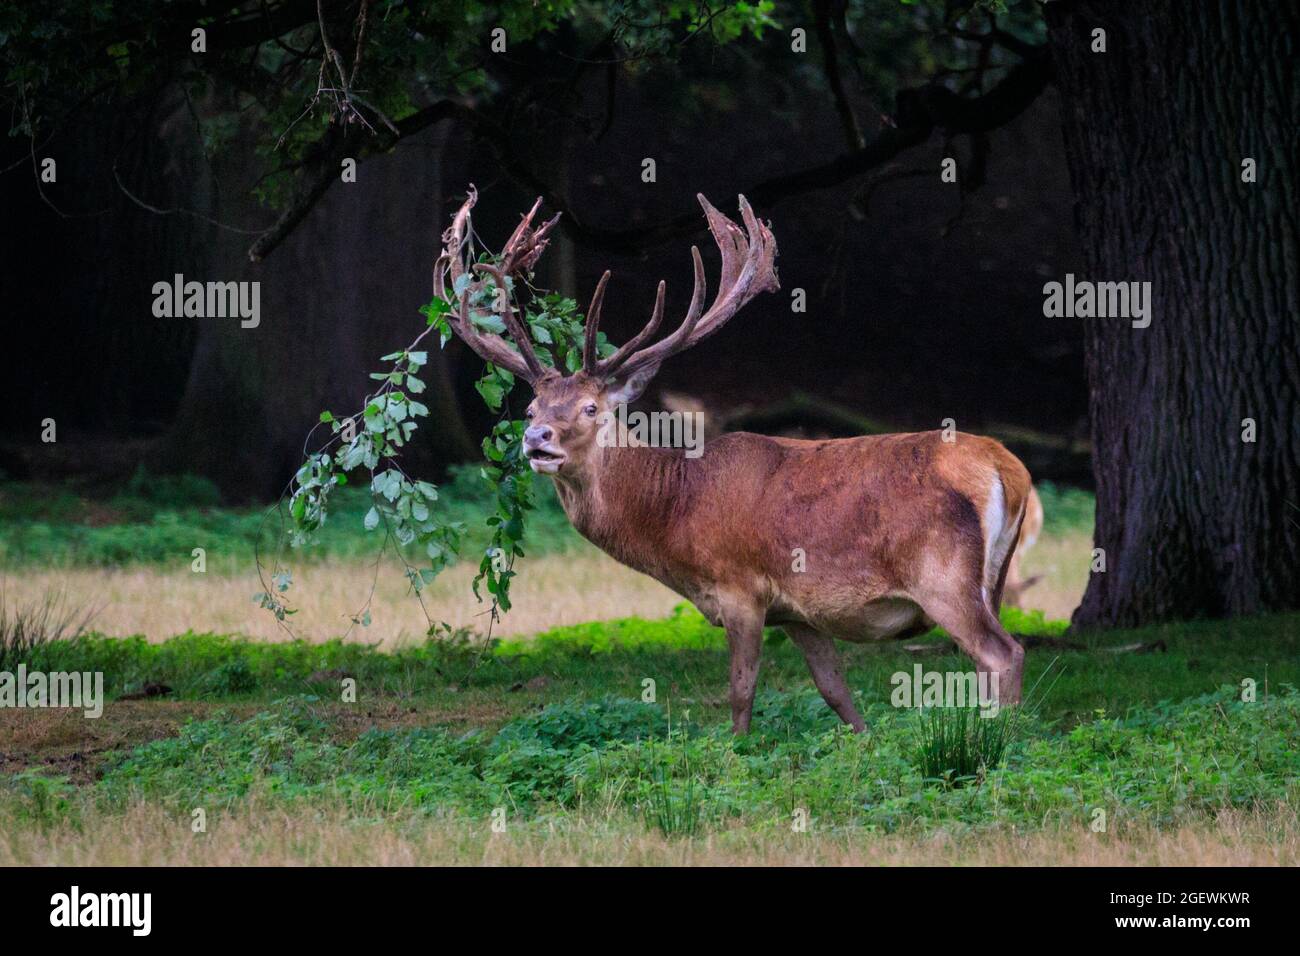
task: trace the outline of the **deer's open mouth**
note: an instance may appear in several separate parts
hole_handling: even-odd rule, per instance
[[[525,452],[532,470],[537,473],[555,474],[566,460],[566,456],[556,449],[540,446],[527,448]]]

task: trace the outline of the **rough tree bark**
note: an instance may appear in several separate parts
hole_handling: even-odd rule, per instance
[[[1087,371],[1097,493],[1095,544],[1106,552],[1106,573],[1094,573],[1072,623],[1078,628],[1126,626],[1187,617],[1241,615],[1300,606],[1300,357],[1296,328],[1300,311],[1297,158],[1297,10],[1293,4],[1262,4],[1247,0],[1061,1],[1045,6],[1085,260],[1093,281],[1150,281],[1154,304],[1150,327],[1135,329],[1127,319],[1086,319]],[[1257,182],[1243,182],[1243,160],[1257,165]],[[1105,30],[1106,52],[1093,52],[1094,29]],[[1256,422],[1255,442],[1243,441],[1243,418]]]

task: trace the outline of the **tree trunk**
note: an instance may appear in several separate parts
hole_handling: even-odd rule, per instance
[[[408,141],[390,155],[374,157],[358,165],[355,182],[337,183],[283,245],[262,263],[246,262],[247,235],[223,236],[209,274],[192,279],[260,281],[260,325],[243,329],[237,319],[202,319],[185,396],[167,442],[163,460],[168,467],[211,476],[228,496],[238,499],[276,497],[301,461],[306,437],[323,409],[339,415],[357,412],[374,384],[366,375],[381,368],[380,356],[407,346],[426,324],[418,310],[432,296],[432,270],[444,218],[442,189],[445,131],[434,130]],[[449,363],[434,336],[427,340],[429,361],[422,375],[428,390],[422,398],[431,411],[403,458],[408,471],[428,474],[431,468],[476,457],[480,452],[465,426]],[[255,210],[241,215],[227,208],[214,216],[257,221]],[[325,442],[330,433],[319,428],[308,451]]]
[[[1298,336],[1297,154],[1296,7],[1239,0],[1154,0],[1063,0],[1045,5],[1062,104],[1064,133],[1087,269],[1081,280],[1151,282],[1151,325],[1136,329],[1128,318],[1084,319],[1097,502],[1095,546],[1105,551],[1105,572],[1094,572],[1072,623],[1078,628],[1130,626],[1165,620],[1257,613],[1300,606],[1300,351]],[[1254,159],[1258,181],[1243,182],[1243,160]],[[1106,52],[1092,52],[1097,28],[1105,31]]]
[[[121,439],[157,435],[174,415],[196,333],[192,324],[152,315],[152,283],[198,267],[208,248],[206,224],[180,215],[161,216],[140,207],[124,191],[160,207],[203,206],[212,187],[201,149],[176,89],[168,88],[146,102],[130,103],[115,111],[93,111],[62,127],[37,156],[57,158],[57,181],[42,188],[57,213],[40,199],[24,137],[11,142],[3,165],[18,163],[0,183],[0,202],[8,226],[0,243],[0,280],[13,318],[5,327],[6,399],[0,408],[0,431],[12,426],[16,438],[39,443],[39,423],[48,416],[57,420],[58,442],[71,456],[67,462],[93,474],[130,473],[137,463],[92,453],[81,441],[97,434]],[[37,459],[51,459],[57,448],[39,447]]]

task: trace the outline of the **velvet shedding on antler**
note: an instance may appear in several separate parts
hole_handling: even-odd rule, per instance
[[[774,264],[778,248],[769,227],[757,218],[743,195],[738,198],[744,229],[723,215],[701,194],[697,196],[722,259],[718,289],[711,306],[705,312],[706,282],[703,261],[698,247],[692,246],[694,289],[686,315],[673,333],[648,346],[663,321],[666,284],[660,281],[651,317],[639,333],[604,360],[598,358],[597,344],[601,312],[611,272],[605,271],[596,287],[586,319],[582,369],[594,378],[609,379],[655,368],[665,360],[715,333],[758,293],[780,288]],[[542,201],[540,197],[504,246],[497,264],[479,263],[466,268],[466,242],[470,229],[470,211],[478,198],[473,186],[443,237],[443,249],[435,266],[435,291],[448,302],[459,301],[449,319],[454,332],[481,357],[531,383],[549,372],[536,356],[519,309],[510,296],[509,277],[532,270],[549,241],[549,234],[559,221],[558,215],[534,230],[532,224]],[[489,277],[497,290],[492,310],[500,316],[514,342],[514,347],[499,335],[483,331],[474,324],[472,300],[485,290]]]
[[[709,227],[722,256],[722,265],[717,295],[707,312],[702,312],[706,291],[704,267],[698,247],[692,246],[694,289],[686,316],[674,332],[653,345],[642,347],[655,333],[662,319],[665,284],[660,282],[651,319],[640,333],[606,360],[596,361],[593,354],[584,366],[590,375],[605,378],[630,375],[640,370],[658,366],[667,358],[695,345],[718,330],[758,293],[779,289],[779,282],[775,270],[776,242],[769,228],[757,218],[743,195],[739,197],[739,205],[745,225],[744,231],[720,212],[700,193],[697,198],[704,210]],[[588,338],[593,341],[599,316],[588,316]]]
[[[559,214],[535,229],[532,225],[542,200],[538,199],[502,249],[497,263],[466,263],[472,254],[466,248],[470,230],[471,210],[477,201],[477,192],[471,184],[465,200],[442,237],[443,247],[434,267],[434,292],[449,303],[457,304],[448,317],[453,332],[482,358],[529,382],[535,381],[547,372],[537,357],[527,334],[521,314],[510,293],[508,277],[528,272],[533,268],[548,244],[550,234],[559,221]],[[473,322],[474,300],[486,291],[489,278],[496,288],[490,310],[499,315],[514,341],[514,348],[500,335],[483,331]]]

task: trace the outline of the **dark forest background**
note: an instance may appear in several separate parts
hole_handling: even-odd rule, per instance
[[[1300,597],[1297,474],[1297,306],[1295,10],[1232,2],[811,2],[770,4],[282,3],[60,3],[3,10],[2,38],[12,130],[4,151],[5,400],[0,404],[0,468],[12,478],[184,472],[211,477],[231,501],[274,499],[300,462],[303,438],[322,408],[357,407],[379,356],[404,346],[422,326],[440,234],[471,181],[480,189],[475,228],[500,243],[538,194],[566,217],[538,278],[585,304],[602,270],[614,270],[603,328],[619,343],[644,325],[659,278],[668,280],[668,315],[684,312],[692,241],[711,253],[695,193],[733,215],[741,191],[773,225],[783,292],[758,299],[720,334],[665,366],[644,400],[651,407],[689,395],[736,427],[824,434],[938,428],[943,419],[1004,438],[1038,477],[1098,488],[1098,540],[1119,570],[1090,586],[1083,623],[1113,623],[1295,606]],[[472,389],[483,362],[454,341],[429,369],[431,409],[414,464],[428,474],[472,458],[493,418]],[[1154,283],[1158,313],[1146,335],[1119,321],[1043,318],[1043,284],[1066,276]],[[151,286],[178,273],[189,279],[261,281],[261,326],[243,330],[236,319],[155,319]],[[325,94],[301,120],[321,81],[322,35],[332,37],[358,100]],[[1240,420],[1258,418],[1260,441],[1243,447]],[[360,160],[355,183],[338,181],[343,157]],[[1258,161],[1259,182],[1241,183],[1242,157]],[[38,183],[42,158],[57,159],[57,181]],[[59,423],[56,445],[39,441],[45,418]],[[941,181],[943,158],[957,159],[957,182]],[[791,312],[792,289],[806,290],[806,312]],[[192,51],[194,25],[206,29],[206,52]],[[656,161],[656,182],[642,181],[643,159]],[[504,24],[505,51],[493,51],[493,30]]]

